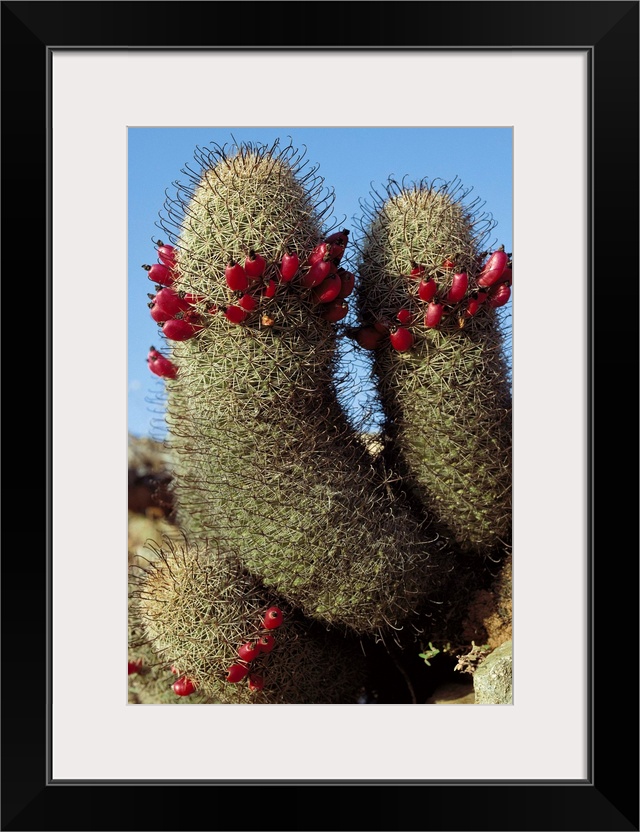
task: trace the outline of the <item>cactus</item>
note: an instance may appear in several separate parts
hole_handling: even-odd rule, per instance
[[[314,170],[304,173],[302,159],[291,146],[282,149],[274,147],[246,145],[231,149],[197,150],[198,169],[165,206],[164,230],[176,240],[175,289],[198,297],[191,320],[201,327],[192,338],[172,341],[171,360],[177,369],[176,378],[166,378],[168,441],[174,455],[174,497],[178,524],[193,536],[215,539],[223,550],[237,555],[245,568],[272,591],[313,619],[357,633],[378,633],[400,625],[441,588],[444,543],[434,537],[424,520],[415,518],[406,503],[388,487],[389,474],[373,460],[338,403],[336,375],[338,325],[326,320],[309,284],[308,256],[329,234],[323,227],[333,200]],[[265,259],[266,270],[252,285],[258,307],[230,321],[229,306],[237,310],[237,295],[225,281],[225,267],[255,256]],[[303,266],[290,282],[281,282],[278,266],[287,252],[296,251]],[[265,289],[276,283],[275,295],[267,298]]]
[[[367,645],[392,637],[399,650],[414,650],[418,633],[423,643],[458,644],[472,628],[468,608],[489,579],[480,554],[497,561],[511,542],[511,400],[500,313],[491,303],[475,303],[484,246],[493,223],[457,183],[389,183],[384,196],[375,193],[359,224],[356,308],[367,337],[343,322],[347,307],[337,290],[352,291],[340,263],[350,232],[330,227],[333,195],[296,149],[273,144],[200,147],[175,197],[167,197],[160,225],[172,243],[157,248],[158,291],[150,307],[169,348],[167,357],[152,347],[148,357],[150,371],[161,377],[171,465],[172,506],[183,541],[167,535],[146,545],[154,557],[131,568],[129,653],[143,665],[129,680],[130,701],[140,703],[265,704],[356,703],[366,680]],[[383,453],[374,453],[343,408],[351,380],[338,371],[346,333],[372,348],[372,371],[385,419]],[[267,634],[262,616],[274,605],[284,614],[283,624],[270,633],[274,650],[254,651],[255,640]],[[437,320],[423,321],[428,304],[419,292],[420,272],[436,280]],[[191,680],[196,689],[181,698],[171,689],[177,673]],[[458,298],[447,295],[456,282]]]
[[[217,543],[200,538],[192,541],[185,536],[182,542],[166,537],[161,545],[149,544],[155,555],[144,569],[137,569],[132,577],[130,625],[133,629],[131,656],[155,654],[156,660],[147,659],[148,673],[129,685],[142,702],[191,701],[200,703],[241,704],[355,703],[364,681],[364,658],[355,641],[349,641],[304,618],[299,612],[265,590],[234,558],[221,551]],[[226,680],[229,667],[239,662],[238,647],[270,633],[275,643],[273,649],[246,664],[250,674],[258,674],[265,680],[262,690],[251,690],[246,677],[235,683]],[[165,670],[170,665],[194,682],[197,691],[183,699],[172,693],[170,685],[176,678]],[[261,625],[266,610],[276,604],[284,613],[282,625],[273,630],[265,630]]]
[[[412,314],[413,347],[402,353],[394,349],[388,337],[379,339],[373,353],[373,373],[386,419],[385,432],[392,440],[386,452],[400,455],[406,479],[429,512],[436,516],[463,552],[496,555],[510,545],[511,513],[511,400],[499,312],[485,301],[473,315],[466,314],[467,304],[477,286],[483,243],[492,227],[492,220],[479,212],[478,200],[469,204],[458,180],[448,183],[422,181],[408,184],[390,180],[383,195],[373,191],[361,222],[362,237],[359,245],[357,307],[363,325],[386,321],[392,327],[399,309],[408,309]],[[443,316],[438,326],[425,327],[424,320],[428,305],[417,293],[421,279],[433,278],[438,286],[436,300],[446,298],[455,273],[467,273],[469,283],[463,300],[440,307]]]

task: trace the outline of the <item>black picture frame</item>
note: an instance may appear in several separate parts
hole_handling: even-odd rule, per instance
[[[43,494],[36,513],[46,517],[41,552],[29,556],[6,545],[2,565],[3,634],[2,639],[2,830],[154,830],[207,829],[260,830],[601,830],[638,830],[637,613],[638,563],[637,528],[637,490],[629,488],[629,447],[637,448],[637,387],[627,382],[631,369],[637,383],[638,241],[638,2],[578,2],[472,2],[270,3],[242,3],[242,16],[251,22],[237,39],[239,2],[2,2],[3,273],[5,278],[28,265],[36,297],[29,302],[29,337],[21,337],[19,368],[12,359],[5,375],[25,406],[34,394],[22,390],[28,366],[44,369],[43,398],[33,408],[47,416],[42,458],[46,460]],[[268,781],[252,784],[251,797],[244,782],[124,781],[57,782],[49,780],[51,683],[51,464],[50,131],[49,59],[53,48],[258,48],[277,47],[296,49],[582,49],[590,55],[589,211],[591,231],[589,273],[589,441],[592,457],[588,460],[589,526],[589,774],[585,782],[545,781],[388,782],[384,781]],[[15,499],[28,499],[33,513],[34,476],[13,475],[10,489]],[[16,432],[24,431],[22,406]]]

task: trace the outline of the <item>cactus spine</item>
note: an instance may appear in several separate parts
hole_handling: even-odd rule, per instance
[[[312,618],[358,633],[375,633],[406,620],[439,587],[441,543],[429,543],[429,532],[389,490],[383,471],[377,469],[339,405],[336,390],[336,326],[323,318],[304,280],[305,269],[287,285],[279,282],[278,265],[287,251],[296,250],[302,264],[325,235],[322,225],[332,203],[332,194],[322,196],[322,183],[313,170],[303,175],[301,160],[292,148],[243,145],[228,152],[223,147],[196,153],[199,169],[166,206],[166,229],[177,239],[177,288],[204,298],[197,304],[203,329],[192,339],[172,343],[172,360],[178,369],[176,379],[166,379],[168,428],[175,461],[175,499],[179,524],[192,534],[215,539],[225,551],[237,554],[245,568],[267,587]],[[258,307],[239,324],[230,322],[222,312],[237,299],[224,280],[226,263],[243,262],[252,251],[265,258],[267,271],[255,284],[258,293],[272,279],[278,283],[274,297],[260,296]]]
[[[462,551],[486,554],[498,552],[510,543],[511,513],[511,400],[498,312],[485,302],[473,316],[465,316],[466,303],[445,304],[440,325],[428,328],[423,322],[427,306],[418,296],[419,277],[410,275],[417,265],[438,284],[438,298],[445,299],[455,271],[468,273],[470,294],[476,287],[482,244],[491,228],[491,220],[477,211],[477,202],[465,205],[465,194],[457,180],[439,185],[425,181],[401,185],[391,180],[384,194],[374,193],[363,218],[359,258],[358,310],[363,323],[385,320],[394,321],[399,308],[409,308],[413,314],[414,348],[401,353],[391,348],[386,338],[374,350],[373,372],[387,421],[385,430],[405,465],[407,478],[427,509],[440,520]]]

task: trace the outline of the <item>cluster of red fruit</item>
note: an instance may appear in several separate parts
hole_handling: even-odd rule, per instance
[[[353,291],[355,280],[354,274],[339,266],[348,240],[348,228],[330,235],[317,244],[303,265],[296,251],[288,248],[275,269],[269,269],[266,259],[252,248],[242,264],[231,257],[225,266],[224,277],[227,287],[234,294],[233,302],[223,306],[212,306],[207,310],[210,315],[221,311],[231,323],[239,324],[258,308],[262,299],[268,300],[276,295],[280,285],[294,281],[303,288],[311,289],[315,303],[323,306],[322,316],[329,321],[339,321],[348,313],[348,305],[345,300]],[[174,288],[176,262],[174,247],[158,241],[158,252],[160,263],[142,266],[156,285],[156,294],[149,294],[151,315],[162,327],[163,332],[170,340],[185,340],[192,337],[202,328],[202,322],[194,306],[206,298],[183,292],[176,292]],[[262,315],[262,325],[274,325],[268,315]]]
[[[248,676],[248,685],[250,690],[258,691],[264,688],[264,678],[259,674],[250,672],[250,663],[261,655],[270,653],[275,645],[275,637],[269,632],[264,632],[256,639],[245,642],[237,649],[238,659],[227,670],[226,682],[237,683]],[[261,623],[261,629],[269,631],[279,628],[283,621],[283,613],[278,607],[272,606],[266,612]]]
[[[149,277],[156,285],[156,294],[148,293],[151,316],[162,328],[163,335],[172,340],[185,340],[192,337],[203,328],[199,314],[194,307],[203,297],[181,291],[177,292],[173,287],[176,275],[175,248],[158,240],[157,254],[161,262],[151,265],[143,265]]]
[[[147,362],[150,369],[155,375],[166,378],[175,378],[177,374],[177,367],[168,359],[151,345],[147,357]]]
[[[235,294],[234,302],[219,309],[211,308],[210,312],[221,311],[227,319],[236,324],[242,323],[259,307],[261,299],[269,299],[275,296],[283,284],[293,284],[311,290],[315,304],[323,306],[321,314],[324,319],[335,323],[346,316],[349,308],[345,300],[353,289],[355,278],[353,274],[340,266],[340,261],[345,250],[349,231],[345,229],[330,235],[315,247],[304,264],[300,263],[299,255],[289,247],[274,270],[269,269],[266,259],[251,249],[243,264],[231,259],[226,264],[224,275],[228,289]],[[262,326],[273,326],[275,321],[265,312],[261,317]],[[269,273],[276,275],[270,278]]]
[[[225,306],[212,305],[207,310],[208,314],[222,313],[227,320],[234,324],[240,324],[266,300],[274,297],[282,284],[293,283],[311,291],[314,303],[321,307],[321,316],[327,321],[338,322],[346,316],[349,308],[346,299],[354,289],[355,275],[339,265],[348,241],[349,229],[344,229],[328,236],[316,246],[302,266],[297,252],[288,248],[275,269],[269,269],[267,260],[251,248],[242,265],[231,257],[225,266],[224,277],[227,287],[233,295],[233,300]],[[142,265],[156,285],[156,293],[148,293],[151,316],[161,326],[163,335],[170,340],[182,341],[190,339],[203,329],[203,315],[194,307],[207,299],[202,296],[175,290],[173,286],[176,276],[176,252],[173,246],[158,241],[157,253],[160,262],[152,265]],[[175,378],[177,368],[152,346],[146,360],[152,372],[161,377]],[[270,327],[276,323],[264,308],[260,318],[262,326]]]
[[[248,676],[248,686],[251,691],[258,691],[264,688],[264,678],[259,673],[250,673],[250,663],[260,655],[270,653],[275,645],[275,637],[269,632],[264,632],[256,639],[245,642],[237,649],[238,659],[227,670],[226,682],[236,683],[241,681]],[[283,621],[283,612],[276,606],[268,608],[262,620],[261,625],[262,630],[270,631],[279,627]],[[188,696],[196,690],[195,683],[186,676],[182,675],[170,686],[177,696]],[[180,674],[176,667],[172,665],[171,672],[175,674]]]
[[[457,271],[455,262],[447,258],[442,263],[443,272],[453,272],[450,286],[446,293],[440,292],[437,276],[427,276],[425,266],[413,262],[409,278],[419,281],[416,292],[417,298],[427,306],[418,315],[405,307],[397,312],[395,321],[384,318],[371,325],[364,326],[353,333],[358,343],[365,349],[375,349],[387,334],[391,345],[398,352],[408,351],[414,345],[414,336],[409,328],[422,315],[425,328],[437,328],[443,317],[452,313],[458,306],[458,324],[462,328],[468,318],[473,317],[483,303],[493,308],[504,306],[511,296],[512,272],[511,256],[500,246],[481,267],[476,283],[477,287],[469,291],[470,280],[467,272]],[[459,306],[465,300],[464,308]]]

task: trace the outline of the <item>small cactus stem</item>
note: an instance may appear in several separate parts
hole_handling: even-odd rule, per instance
[[[408,358],[386,347],[375,350],[373,370],[374,379],[387,420],[385,427],[412,492],[419,495],[426,510],[442,525],[444,532],[465,552],[486,555],[503,552],[511,533],[511,400],[500,320],[488,303],[479,304],[473,315],[461,320],[446,299],[455,271],[468,273],[468,287],[459,304],[478,297],[476,281],[482,267],[482,252],[494,225],[491,217],[477,211],[477,202],[466,204],[467,193],[457,180],[443,185],[424,180],[400,185],[390,180],[384,193],[376,193],[362,221],[358,257],[359,287],[356,293],[356,308],[361,320],[382,319],[412,298],[426,311],[427,303],[418,299],[419,282],[409,271],[423,265],[427,274],[438,275],[439,289],[434,302],[445,303],[442,318],[434,314],[430,327],[419,322],[411,328],[416,340]],[[442,264],[455,259],[455,268],[444,269]]]
[[[355,703],[365,678],[364,658],[357,639],[327,632],[326,628],[309,620],[270,593],[231,556],[219,548],[216,541],[185,536],[180,540],[164,535],[161,541],[147,543],[148,557],[144,566],[131,568],[129,602],[130,651],[136,659],[140,654],[138,644],[145,643],[144,664],[162,666],[161,680],[164,688],[172,683],[170,667],[176,667],[195,684],[200,702],[228,704],[312,704]],[[277,649],[259,655],[249,663],[238,656],[238,646],[252,639],[257,641],[256,625],[269,607],[275,604],[285,611],[285,620],[277,632]],[[230,684],[225,680],[228,668],[235,664],[261,673],[268,682],[258,696],[244,684]],[[147,701],[179,701],[178,696],[172,698],[149,679]],[[128,682],[134,690],[142,690],[146,680],[142,679]]]

